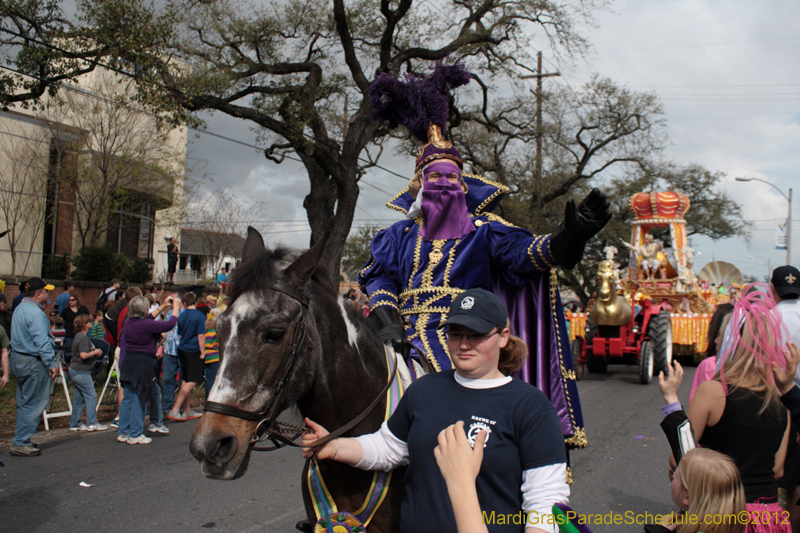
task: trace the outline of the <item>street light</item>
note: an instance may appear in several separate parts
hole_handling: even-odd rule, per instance
[[[748,256],[749,259],[759,259],[766,260],[766,263],[761,263],[759,263],[763,265],[765,264],[768,268],[768,274],[766,278],[766,282],[769,283],[770,281],[772,272],[770,259],[759,256]]]
[[[788,196],[776,186],[768,181],[757,178],[735,177],[735,180],[743,182],[752,181],[757,181],[765,183],[777,190],[788,202],[788,215],[786,223],[786,237],[787,241],[786,254],[786,265],[791,265],[791,236],[792,202],[792,190],[790,187],[788,191]]]

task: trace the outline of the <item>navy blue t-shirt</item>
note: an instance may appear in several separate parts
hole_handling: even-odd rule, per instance
[[[195,309],[187,309],[178,316],[178,333],[180,340],[177,347],[183,351],[200,352],[198,339],[198,335],[204,335],[206,331],[205,326],[206,317],[202,312]]]
[[[566,462],[566,453],[557,413],[548,399],[536,388],[515,378],[503,386],[487,389],[473,389],[462,386],[455,381],[454,370],[424,376],[414,382],[403,397],[388,423],[388,428],[399,439],[408,444],[409,462],[405,479],[406,495],[401,508],[400,530],[404,532],[425,533],[456,532],[456,523],[445,482],[437,465],[433,451],[441,430],[458,421],[464,421],[467,434],[471,442],[481,429],[489,431],[480,472],[476,484],[481,509],[488,515],[519,515],[522,511],[522,473],[526,470]],[[503,525],[487,523],[488,531],[523,532],[525,525],[517,523]]]

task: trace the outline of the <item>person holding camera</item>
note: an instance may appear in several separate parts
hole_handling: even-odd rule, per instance
[[[118,441],[130,444],[149,444],[153,440],[143,434],[143,424],[145,407],[152,394],[152,388],[159,386],[157,379],[157,343],[161,338],[161,334],[170,331],[177,323],[177,314],[179,307],[178,295],[172,295],[155,313],[149,313],[149,301],[140,295],[135,297],[129,302],[128,315],[120,341],[125,350],[120,369],[124,394],[120,412]],[[153,320],[168,305],[172,306],[173,316],[165,321]]]

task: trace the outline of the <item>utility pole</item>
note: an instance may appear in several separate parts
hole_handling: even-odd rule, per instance
[[[560,76],[560,72],[546,73],[542,73],[542,54],[540,50],[537,54],[537,74],[519,76],[523,79],[537,78],[537,87],[535,91],[531,90],[536,98],[536,157],[535,178],[536,184],[540,183],[542,175],[542,139],[543,135],[542,118],[542,102],[543,98],[542,79],[546,77]]]
[[[787,225],[786,230],[787,243],[786,254],[786,264],[791,265],[791,259],[792,219],[792,187],[788,191],[788,213],[786,225]]]

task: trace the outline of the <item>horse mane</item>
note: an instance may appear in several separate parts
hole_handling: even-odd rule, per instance
[[[248,261],[239,265],[231,271],[227,294],[231,304],[245,292],[266,290],[276,281],[283,269],[281,263],[294,261],[300,255],[300,251],[287,247],[279,247],[274,250],[266,249]],[[323,287],[323,291],[329,291],[335,295],[337,291],[336,287],[331,286],[330,278],[328,269],[323,266],[317,266],[310,280]]]

